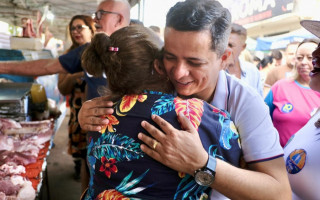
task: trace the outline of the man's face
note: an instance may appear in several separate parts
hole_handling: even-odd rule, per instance
[[[288,67],[292,68],[295,64],[295,56],[298,45],[299,44],[293,44],[289,45],[286,49],[285,53],[286,59],[286,63]]]
[[[96,31],[99,32],[104,32],[108,35],[110,36],[111,34],[117,30],[115,26],[119,19],[120,15],[118,14],[106,13],[102,13],[101,15],[101,19],[97,19],[97,17],[94,18],[94,20],[96,24]],[[97,11],[101,10],[106,11],[112,12],[116,12],[115,7],[115,6],[112,2],[108,1],[107,2],[103,2],[98,6]]]
[[[239,35],[235,33],[231,33],[229,37],[228,45],[232,50],[235,58],[238,58],[240,54],[245,48],[246,47],[245,40],[244,36]]]
[[[212,100],[218,78],[219,72],[222,68],[222,59],[218,58],[217,54],[210,49],[211,43],[210,31],[190,31],[186,32],[178,31],[172,28],[166,28],[164,38],[165,43],[164,48],[165,51],[164,56],[164,63],[166,72],[179,95],[187,97],[196,97],[204,100],[208,102]]]

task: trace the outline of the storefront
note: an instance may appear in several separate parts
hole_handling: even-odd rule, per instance
[[[317,10],[320,6],[320,0],[283,0],[279,1],[275,0],[248,0],[242,1],[230,0],[228,1],[221,1],[230,11],[232,14],[233,22],[243,25],[247,29],[248,37],[257,40],[257,44],[262,46],[257,46],[256,50],[261,50],[263,51],[273,49],[283,49],[290,41],[301,41],[306,37],[312,37],[312,35],[306,31],[301,30],[300,21],[304,19],[318,19]]]

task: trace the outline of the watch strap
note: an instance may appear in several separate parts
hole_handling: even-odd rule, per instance
[[[204,167],[209,170],[213,173],[215,174],[217,161],[216,162],[216,158],[213,156],[209,155],[208,161],[206,166]]]

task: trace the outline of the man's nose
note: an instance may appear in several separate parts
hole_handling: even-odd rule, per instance
[[[174,68],[174,75],[175,79],[179,79],[181,78],[189,75],[189,72],[188,67],[186,63],[182,61],[178,61],[180,62],[177,62],[175,67]]]

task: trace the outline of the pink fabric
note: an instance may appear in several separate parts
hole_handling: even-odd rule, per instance
[[[309,88],[305,87],[294,81],[288,80],[279,80],[271,89],[273,93],[273,103],[275,106],[273,113],[273,123],[276,129],[278,130],[280,138],[280,143],[284,147],[290,137],[305,125],[312,115],[320,105],[320,93],[314,91]]]

